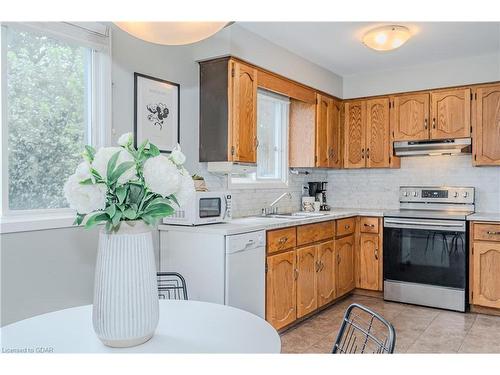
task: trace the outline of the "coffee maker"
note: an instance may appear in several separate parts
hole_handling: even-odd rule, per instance
[[[331,209],[330,208],[327,204],[326,194],[328,182],[308,182],[308,186],[309,196],[314,197],[316,201],[320,202],[320,210],[323,211],[328,211]]]

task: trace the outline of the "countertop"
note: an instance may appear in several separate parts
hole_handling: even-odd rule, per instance
[[[332,208],[327,215],[317,217],[313,217],[293,219],[264,217],[256,216],[233,219],[231,222],[193,226],[167,225],[162,224],[158,226],[158,230],[173,230],[187,232],[207,233],[214,234],[231,235],[256,231],[261,230],[268,230],[332,220],[356,216],[368,216],[383,217],[386,210],[380,209],[344,208]],[[467,216],[467,221],[483,221],[500,222],[500,212],[477,212]]]
[[[198,233],[207,233],[214,234],[231,235],[256,231],[261,230],[269,230],[287,227],[314,223],[356,216],[370,216],[383,217],[383,210],[366,209],[352,208],[354,209],[344,208],[332,208],[326,215],[318,217],[313,217],[294,219],[262,217],[258,216],[241,218],[237,218],[228,223],[222,223],[192,226],[166,225],[162,224],[158,226],[158,230],[172,230],[188,232],[196,231]]]
[[[467,220],[470,221],[483,221],[500,222],[500,212],[474,212],[476,213],[467,216]]]

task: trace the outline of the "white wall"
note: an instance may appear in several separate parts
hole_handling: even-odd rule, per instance
[[[344,76],[343,87],[343,98],[352,98],[401,92],[477,83],[500,80],[500,52],[486,55],[450,60],[429,64],[425,64],[397,69]]]
[[[206,175],[205,167],[198,162],[199,73],[197,60],[232,54],[338,96],[342,95],[342,78],[234,25],[207,40],[193,45],[171,47],[155,45],[138,40],[118,29],[113,29],[112,55],[113,59],[112,72],[113,87],[112,109],[113,119],[112,130],[113,144],[122,133],[133,131],[133,73],[137,72],[169,80],[180,84],[181,145],[187,156],[187,169]],[[97,244],[97,231],[86,231],[81,228],[65,228],[52,230],[6,234],[1,235],[1,325],[50,311],[92,303],[94,270]],[[260,196],[262,204],[271,202],[281,191],[254,192],[237,192],[238,202],[234,204],[243,214],[260,208],[246,206],[245,201]],[[226,180],[211,176],[208,184],[214,188],[224,188]],[[299,196],[301,177],[292,179],[294,194]],[[282,202],[287,207],[298,209],[298,203]],[[323,180],[327,174],[321,174]]]

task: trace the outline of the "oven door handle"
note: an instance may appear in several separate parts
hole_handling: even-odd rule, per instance
[[[443,221],[423,221],[401,220],[389,219],[385,218],[384,221],[384,227],[395,228],[416,229],[433,230],[437,230],[441,231],[446,230],[453,230],[461,232],[465,232],[465,223],[463,222],[456,223]]]

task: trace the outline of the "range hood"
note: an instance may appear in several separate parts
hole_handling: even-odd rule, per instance
[[[412,156],[444,155],[471,154],[471,138],[464,138],[462,139],[448,139],[436,140],[414,141],[400,141],[394,142],[394,154],[401,157]]]

